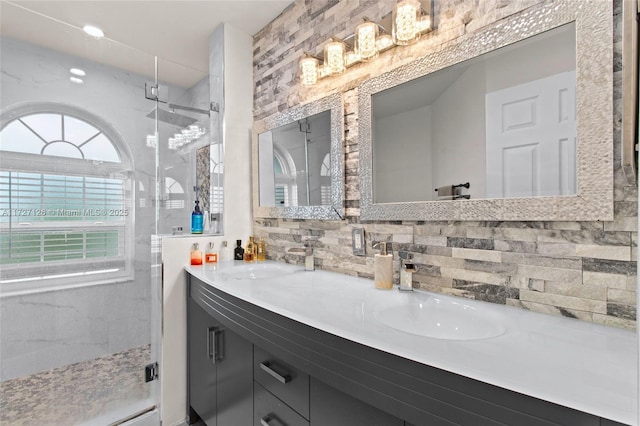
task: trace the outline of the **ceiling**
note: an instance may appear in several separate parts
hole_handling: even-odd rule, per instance
[[[68,0],[22,1],[0,0],[0,35],[17,39],[147,76],[154,77],[154,56],[158,56],[158,70],[161,81],[185,87],[190,87],[208,74],[208,41],[211,34],[220,23],[227,23],[249,35],[254,35],[282,12],[293,0],[135,0]],[[99,40],[85,34],[80,28],[88,24],[102,28],[106,37]]]

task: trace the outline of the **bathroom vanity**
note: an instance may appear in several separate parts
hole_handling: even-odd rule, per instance
[[[188,267],[189,402],[191,419],[203,418],[208,425],[448,425],[452,424],[475,425],[600,425],[635,424],[637,393],[636,337],[632,332],[564,318],[544,315],[512,308],[422,292],[377,291],[370,280],[323,271],[306,272],[297,266],[273,262],[242,264],[238,262],[230,265]]]

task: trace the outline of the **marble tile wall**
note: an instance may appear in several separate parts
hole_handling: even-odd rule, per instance
[[[393,49],[381,55],[374,63],[355,66],[342,76],[322,80],[313,88],[304,88],[298,83],[297,64],[304,50],[320,54],[324,42],[332,35],[343,37],[350,33],[364,16],[376,21],[392,10],[395,1],[353,0],[298,0],[254,37],[254,116],[257,120],[299,104],[310,102],[334,92],[342,92],[345,109],[345,221],[318,221],[267,219],[254,219],[254,233],[266,239],[270,258],[290,262],[304,262],[300,256],[285,253],[288,248],[307,242],[315,247],[317,268],[372,278],[373,264],[372,241],[390,241],[393,247],[396,283],[398,278],[399,261],[396,254],[400,250],[412,251],[418,269],[414,276],[414,286],[428,290],[624,328],[635,328],[636,318],[638,202],[637,186],[627,183],[617,160],[614,167],[615,219],[606,222],[361,222],[359,208],[357,87],[359,83],[454,42],[458,38],[537,4],[541,0],[435,0],[434,9],[435,31],[410,47]],[[615,158],[619,161],[621,114],[621,24],[621,0],[614,0],[614,116],[612,122]],[[354,227],[365,229],[366,257],[353,256],[351,249],[351,232]]]

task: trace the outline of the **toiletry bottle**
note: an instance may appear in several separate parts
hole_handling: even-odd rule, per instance
[[[261,236],[257,245],[257,260],[260,261],[265,261],[266,259],[266,245],[263,238]]]
[[[190,264],[193,265],[202,265],[203,262],[202,253],[199,249],[199,244],[197,243],[193,243],[192,248],[190,254]]]
[[[387,253],[387,242],[379,242],[373,246],[376,247],[380,246],[380,254],[374,254],[374,279],[375,287],[379,289],[391,289],[393,286],[393,256]]]
[[[233,253],[231,249],[228,245],[227,241],[222,241],[222,247],[219,253],[219,261],[222,262],[229,262],[233,261]]]
[[[198,200],[196,200],[194,210],[191,216],[191,234],[203,234],[203,220],[204,216],[200,209]]]
[[[216,263],[218,262],[218,254],[214,249],[214,243],[210,242],[205,254],[205,262],[209,264]]]
[[[244,261],[247,262],[253,262],[255,259],[255,247],[254,240],[253,236],[250,236],[244,251]]]
[[[235,249],[234,250],[234,260],[243,260],[244,256],[244,249],[243,249],[241,244],[241,240],[237,240],[236,243],[237,245]]]

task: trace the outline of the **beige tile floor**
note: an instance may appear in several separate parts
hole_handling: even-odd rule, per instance
[[[146,345],[125,351],[23,377],[0,382],[0,426],[46,426],[96,424],[103,422],[110,411],[116,411],[139,400],[149,399],[150,385],[144,382],[144,366],[150,362],[150,347]]]

